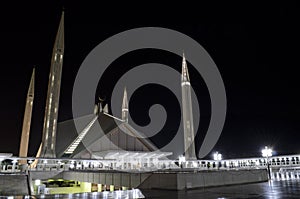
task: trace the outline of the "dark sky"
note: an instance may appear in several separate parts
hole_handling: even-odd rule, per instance
[[[299,137],[300,126],[299,85],[298,71],[299,65],[299,31],[290,9],[282,7],[272,11],[263,13],[265,18],[255,17],[253,21],[248,20],[235,22],[210,22],[203,20],[171,20],[148,16],[145,21],[137,17],[130,20],[120,19],[120,24],[108,21],[109,17],[117,13],[111,12],[102,13],[104,8],[83,7],[69,3],[56,3],[39,5],[4,5],[0,17],[1,27],[0,36],[1,48],[0,61],[1,71],[0,86],[2,94],[0,100],[1,137],[0,142],[0,152],[10,152],[18,154],[26,95],[33,66],[36,66],[36,83],[31,135],[30,140],[29,155],[34,155],[41,140],[45,101],[52,50],[61,12],[63,6],[65,10],[65,50],[59,114],[59,122],[72,118],[71,102],[72,87],[79,67],[89,52],[103,40],[117,33],[133,28],[149,26],[155,26],[173,29],[181,32],[193,38],[205,48],[217,65],[224,81],[226,90],[228,107],[226,122],[221,136],[214,150],[221,152],[224,157],[243,157],[260,155],[261,148],[266,145],[272,146],[278,154],[300,153]],[[127,69],[143,63],[154,62],[162,63],[173,67],[179,71],[181,67],[181,57],[159,50],[141,50],[126,54],[112,64],[105,77],[99,82],[99,87],[104,88],[96,94],[109,99],[113,85],[125,71],[117,70],[116,66],[123,65]],[[140,124],[146,124],[148,120],[146,116],[147,109],[151,104],[160,103],[166,106],[173,105],[178,108],[171,94],[166,94],[164,89],[150,86],[139,89],[134,95],[130,105],[130,111],[133,118]],[[191,84],[196,86],[196,93],[200,98],[201,116],[200,129],[197,136],[196,148],[199,148],[209,121],[210,111],[210,105],[207,90],[199,74],[193,73],[194,69],[190,67]],[[176,127],[178,111],[169,107],[172,121],[166,126],[165,131]],[[158,145],[162,144],[160,138],[153,139]],[[157,90],[156,96],[150,93]]]

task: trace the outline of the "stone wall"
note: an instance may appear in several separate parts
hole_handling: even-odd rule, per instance
[[[204,187],[218,186],[238,184],[261,182],[269,180],[268,179],[267,169],[253,169],[251,170],[241,170],[197,171],[182,171],[180,170],[176,172],[172,171],[168,172],[142,173],[107,172],[94,172],[72,171],[65,171],[55,176],[57,177],[69,180],[74,180],[84,182],[89,182],[99,184],[113,185],[121,187],[148,189],[164,189],[177,190],[190,189]],[[33,179],[38,177],[39,173],[31,174]],[[40,175],[44,175],[41,172]]]
[[[86,172],[66,171],[64,172],[63,173],[63,178],[69,180],[74,180],[84,182],[90,182],[98,184],[114,185],[119,187],[123,186],[131,188],[136,188],[146,179],[153,174],[149,173],[134,173],[114,172],[107,172],[101,173],[97,172]]]
[[[263,169],[256,170],[242,170],[220,171],[211,171],[191,172],[169,173],[155,173],[150,177],[143,182],[138,188],[145,189],[161,189],[180,190],[198,188],[205,187],[220,186],[238,184],[251,183],[267,181],[268,177],[267,170]]]
[[[29,195],[30,193],[30,186],[28,183],[28,176],[24,174],[0,174],[0,194],[1,196],[10,195]]]

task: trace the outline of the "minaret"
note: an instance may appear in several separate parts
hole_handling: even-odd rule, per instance
[[[188,160],[193,160],[197,159],[195,153],[194,136],[193,115],[192,111],[191,90],[191,86],[185,56],[183,53],[182,68],[181,84],[182,92],[182,108],[183,116],[184,136],[184,141],[185,159]]]
[[[126,86],[124,89],[123,99],[122,106],[122,120],[128,123],[128,102],[127,95]]]
[[[28,147],[30,131],[31,122],[32,110],[34,98],[34,85],[35,73],[35,69],[33,69],[33,70],[29,87],[27,94],[27,96],[25,110],[23,122],[22,132],[20,144],[19,157],[27,157]],[[25,160],[20,160],[19,163],[22,164],[27,164],[27,161]]]
[[[47,98],[45,111],[43,131],[41,157],[52,158],[56,157],[55,147],[56,143],[56,139],[57,123],[59,103],[60,88],[61,80],[62,69],[64,49],[64,13],[62,13],[58,31],[57,33],[52,56],[50,71],[48,86]]]

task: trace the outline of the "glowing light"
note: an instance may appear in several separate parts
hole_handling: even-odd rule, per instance
[[[36,186],[42,185],[41,184],[41,180],[37,179],[36,179],[34,183]]]
[[[179,164],[181,164],[185,162],[186,160],[184,156],[179,156]]]
[[[74,168],[74,164],[71,163],[70,168],[73,169]]]
[[[234,164],[236,167],[239,166],[239,165],[238,161],[235,161]]]
[[[221,160],[222,160],[222,154],[221,154],[217,152],[213,154],[213,159],[218,161]]]
[[[265,157],[271,157],[272,155],[272,151],[273,153],[272,149],[271,149],[266,146],[265,147],[261,152],[262,152],[262,156]]]
[[[198,165],[199,164],[195,161],[193,161],[193,167],[197,167]]]
[[[260,165],[260,164],[258,160],[257,159],[255,163],[257,167],[258,166]]]
[[[89,162],[85,161],[83,161],[83,163],[84,167],[88,167],[89,166]]]

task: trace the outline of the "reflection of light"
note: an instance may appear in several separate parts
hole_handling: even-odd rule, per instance
[[[121,198],[121,195],[122,191],[118,190],[117,192],[116,190],[117,196],[117,198]]]
[[[136,189],[132,189],[133,194],[132,195],[133,198],[138,198],[138,194]]]
[[[106,199],[108,198],[108,191],[104,191],[103,194],[103,198]]]
[[[274,191],[273,186],[273,180],[269,180],[268,183],[269,188],[273,191]]]
[[[92,194],[92,198],[97,198],[97,194],[99,194],[97,192],[93,192]]]

